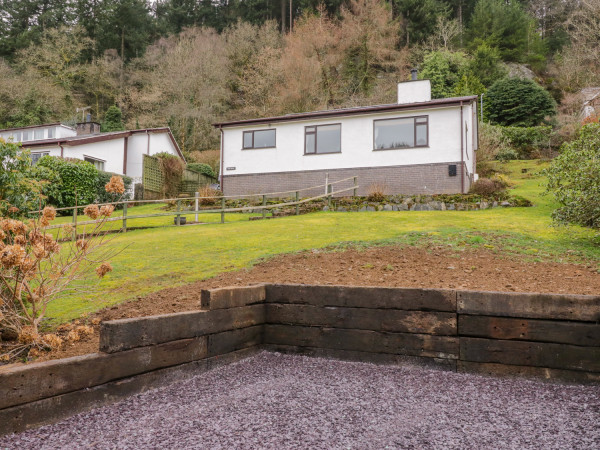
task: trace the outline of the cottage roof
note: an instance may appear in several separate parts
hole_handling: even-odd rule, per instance
[[[358,115],[371,114],[392,111],[413,110],[417,110],[450,106],[458,106],[476,101],[477,96],[460,97],[437,99],[424,102],[378,105],[372,106],[344,108],[309,112],[289,114],[283,116],[249,119],[225,122],[213,123],[213,127],[220,128],[244,125],[273,123],[298,121],[316,118],[337,117]]]
[[[66,137],[23,142],[23,147],[34,149],[41,147],[48,147],[53,145],[62,146],[70,146],[68,147],[117,139],[131,136],[136,134],[155,133],[167,133],[177,152],[180,157],[185,160],[185,159],[169,127],[161,127],[159,128],[152,128],[133,130],[119,131]]]

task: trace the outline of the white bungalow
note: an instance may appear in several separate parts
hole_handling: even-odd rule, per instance
[[[33,162],[46,155],[81,159],[92,163],[100,170],[131,176],[135,182],[141,182],[143,154],[151,155],[161,152],[166,152],[184,158],[182,153],[169,128],[154,128],[101,133],[99,124],[92,122],[77,123],[77,128],[68,127],[59,123],[0,130],[0,134],[4,139],[22,143],[23,148],[30,149]]]
[[[385,186],[386,194],[430,194],[467,192],[475,178],[475,152],[478,142],[477,97],[472,96],[431,100],[430,80],[416,80],[398,84],[398,102],[393,104],[302,113],[282,116],[225,122],[213,124],[221,131],[221,160],[220,183],[225,194],[230,195],[285,191],[323,184],[327,175],[331,181],[357,176],[360,187],[359,194],[367,194],[371,186],[377,184]]]

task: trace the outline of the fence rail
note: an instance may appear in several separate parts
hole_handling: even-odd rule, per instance
[[[264,219],[268,210],[286,207],[295,207],[295,215],[300,215],[300,205],[316,200],[327,198],[328,206],[331,207],[332,196],[353,190],[352,195],[356,197],[358,188],[357,177],[349,177],[344,179],[302,189],[278,192],[230,196],[208,196],[200,197],[198,193],[193,197],[184,197],[169,199],[138,201],[123,201],[97,204],[98,206],[123,204],[123,216],[105,218],[100,220],[78,221],[77,213],[83,206],[56,208],[57,211],[73,210],[72,224],[74,228],[72,238],[75,239],[77,235],[77,226],[91,225],[95,224],[122,221],[121,231],[127,231],[127,221],[135,219],[175,216],[175,225],[181,225],[181,216],[194,214],[197,223],[200,214],[221,213],[220,223],[225,223],[225,213],[239,213],[261,211]],[[127,205],[131,203],[164,203],[167,202],[176,202],[176,211],[131,215],[127,215]],[[226,199],[232,199],[249,198],[262,198],[262,205],[236,207],[226,207]],[[294,193],[294,200],[267,205],[267,197],[282,194],[289,194]],[[300,199],[300,192],[319,188],[325,188],[325,192],[321,195]],[[220,200],[221,208],[200,208],[200,200]],[[333,185],[353,179],[353,185],[343,189],[333,190]],[[181,209],[182,203],[187,200],[194,200],[194,209]],[[50,225],[42,229],[49,230],[62,228],[65,224]],[[39,213],[43,210],[29,211],[29,215]]]

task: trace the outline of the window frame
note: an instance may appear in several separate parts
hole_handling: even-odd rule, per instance
[[[304,156],[323,155],[334,154],[338,154],[342,153],[342,122],[337,122],[335,123],[331,123],[315,125],[308,125],[304,127]],[[334,126],[338,124],[340,132],[339,135],[340,143],[339,147],[340,151],[319,153],[317,150],[318,146],[317,137],[317,130],[319,127],[330,126]],[[307,139],[307,134],[314,134],[315,138],[315,153],[307,153],[306,148]],[[313,132],[307,133],[307,128],[313,128],[316,130]]]
[[[242,136],[242,150],[253,150],[272,149],[277,147],[277,137],[276,128],[267,128],[265,129],[261,129],[249,130],[243,131]],[[255,147],[254,144],[254,133],[256,132],[260,132],[263,131],[273,131],[275,135],[275,141],[273,146],[263,147]],[[246,133],[251,133],[252,135],[252,147],[245,147],[244,142]]]
[[[36,165],[39,160],[40,159],[45,156],[49,156],[51,152],[47,151],[40,151],[38,152],[31,152],[30,154],[31,156],[36,155],[36,156],[39,155],[39,156],[35,161],[32,157],[31,160],[31,164],[32,166]]]
[[[429,148],[429,115],[417,115],[419,116],[396,117],[392,118],[378,119],[373,119],[373,151],[401,150],[406,150],[420,148]],[[382,148],[376,148],[376,135],[375,131],[376,123],[379,122],[394,120],[401,120],[403,119],[413,119],[413,136],[415,145],[411,147],[404,147]],[[417,145],[417,126],[426,124],[426,145]],[[425,122],[417,123],[417,119],[425,119]]]
[[[95,168],[101,171],[105,171],[105,166],[106,160],[104,160],[86,155],[83,155],[84,161],[94,164]],[[95,163],[100,163],[102,164],[102,168],[98,168]]]

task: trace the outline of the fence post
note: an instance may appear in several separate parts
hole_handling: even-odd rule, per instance
[[[72,241],[76,241],[77,237],[77,216],[78,208],[76,207],[73,211],[73,224]]]
[[[331,212],[331,205],[332,197],[330,194],[328,197],[328,207]],[[329,195],[332,191],[332,184],[328,184],[327,187],[327,192]]]
[[[225,197],[222,197],[221,202],[221,223],[225,223]]]
[[[297,203],[295,207],[295,214],[298,215],[299,215],[299,203]],[[298,202],[299,202],[299,191],[296,191],[295,194],[295,201]]]
[[[181,201],[179,200],[177,200],[176,204],[176,208],[177,212],[181,211]],[[176,217],[176,225],[179,226],[180,226],[180,214],[177,214]]]
[[[195,222],[197,223],[199,220],[199,212],[198,214],[199,208],[199,192],[195,192]]]
[[[354,186],[355,186],[353,192],[353,197],[356,197],[357,195],[357,177],[355,177],[353,178]]]
[[[123,217],[122,232],[126,232],[127,230],[127,203],[124,203],[123,206]]]
[[[262,205],[263,207],[266,206],[267,199],[266,195],[262,195]],[[266,219],[266,212],[267,212],[266,208],[263,208],[262,211],[262,218],[265,219]]]

